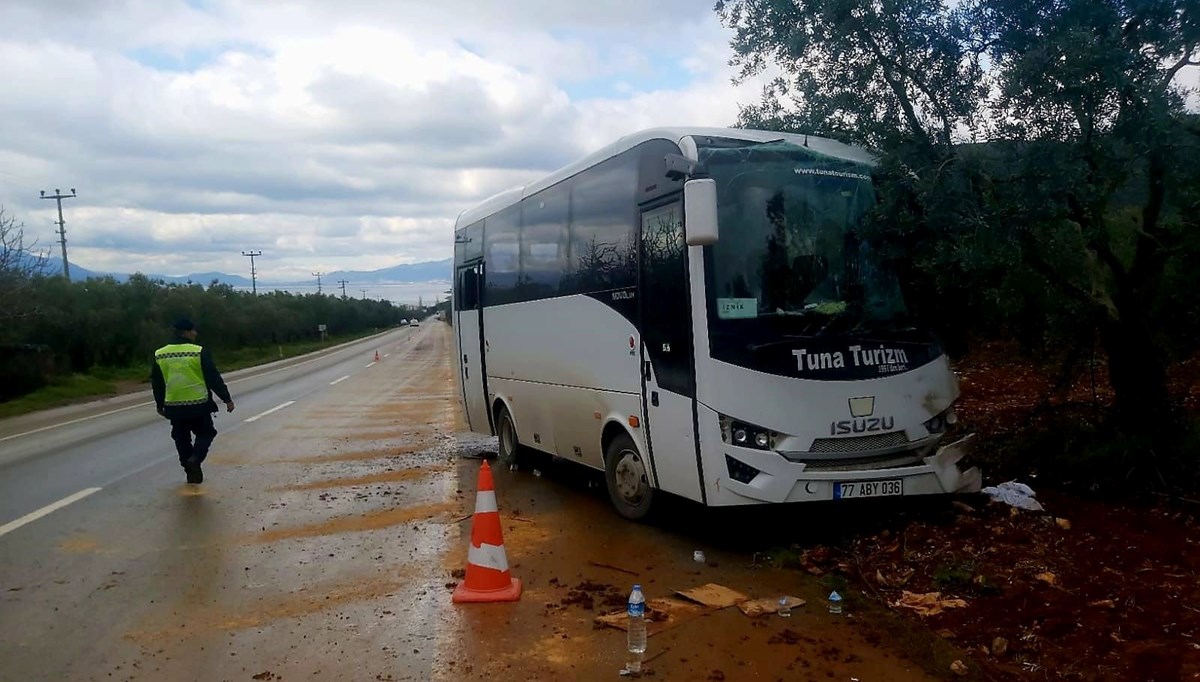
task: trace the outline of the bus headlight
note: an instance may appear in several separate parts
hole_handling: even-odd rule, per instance
[[[951,407],[934,417],[924,423],[925,427],[930,434],[941,434],[951,425],[957,423],[958,419],[953,407]]]
[[[740,447],[763,450],[771,450],[775,439],[775,434],[769,430],[737,421],[727,417],[721,417],[722,437],[724,441]]]

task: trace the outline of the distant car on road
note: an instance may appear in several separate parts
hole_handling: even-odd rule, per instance
[[[415,319],[414,319],[410,321],[409,326],[412,327],[419,327],[419,321]]]
[[[409,320],[406,318],[405,318],[400,321],[401,326],[402,325],[407,325],[409,324]]]

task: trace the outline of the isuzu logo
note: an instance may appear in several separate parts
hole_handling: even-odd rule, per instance
[[[873,415],[875,398],[872,396],[866,397],[849,398],[848,403],[851,416],[856,418],[869,417]]]
[[[894,429],[895,423],[894,417],[873,417],[875,398],[871,397],[857,397],[848,399],[848,406],[852,419],[831,422],[830,435],[835,436],[889,431]]]

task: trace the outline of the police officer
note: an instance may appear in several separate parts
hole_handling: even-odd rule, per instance
[[[223,401],[229,413],[235,409],[234,403],[208,349],[194,343],[197,336],[195,325],[189,319],[180,319],[173,324],[174,337],[172,342],[156,351],[151,370],[151,382],[158,413],[171,421],[172,437],[176,445],[180,461],[186,473],[188,483],[198,484],[203,482],[202,464],[217,433],[211,415],[219,410],[212,397],[213,391]]]

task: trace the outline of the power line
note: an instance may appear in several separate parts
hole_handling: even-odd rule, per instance
[[[319,272],[315,272],[311,275],[317,278],[317,287],[318,289],[317,293],[319,296],[322,292],[321,282],[321,278],[324,273]]]
[[[251,258],[252,291],[253,295],[257,295],[256,280],[257,270],[256,272],[255,258],[262,255],[262,250],[252,251],[241,251],[242,255]]]
[[[70,189],[71,195],[62,194],[60,190],[56,188],[53,195],[47,196],[44,190],[40,192],[42,199],[56,199],[59,219],[58,221],[60,242],[62,255],[63,271],[63,275],[70,282],[69,264],[67,254],[65,230],[65,223],[62,211],[62,199],[67,198],[77,198],[75,188]]]
[[[342,291],[342,297],[344,301],[347,298],[346,291],[346,285],[351,282],[343,279],[338,281],[341,287]]]

